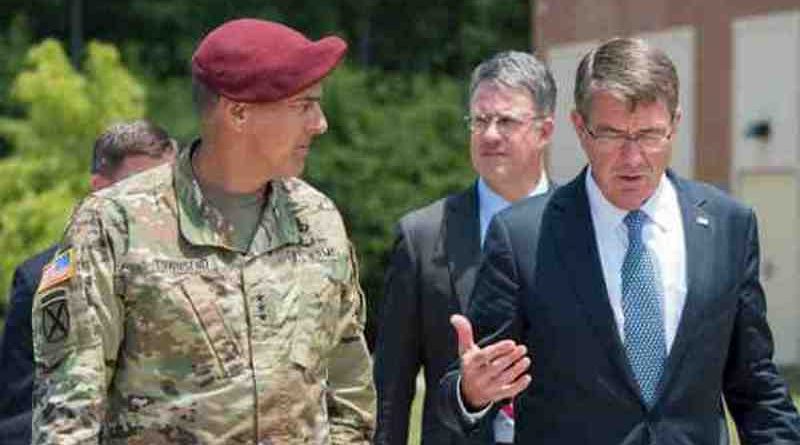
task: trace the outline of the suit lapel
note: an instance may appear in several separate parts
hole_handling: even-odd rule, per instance
[[[598,252],[594,229],[585,188],[586,168],[577,178],[557,191],[553,198],[555,222],[552,227],[556,235],[557,249],[573,283],[578,299],[595,333],[595,337],[608,351],[608,356],[613,365],[618,368],[633,398],[639,398],[638,386],[634,378],[620,339],[608,297],[606,285]]]
[[[459,306],[462,313],[466,313],[481,256],[480,243],[480,229],[476,184],[461,193],[447,198],[444,211],[443,241],[440,245],[444,247],[444,252],[439,252],[447,261],[452,286],[458,299]]]
[[[688,341],[691,337],[692,329],[703,323],[699,320],[702,310],[704,297],[709,294],[709,278],[713,277],[712,264],[706,254],[713,251],[713,241],[714,219],[704,210],[705,199],[694,192],[692,184],[667,172],[675,187],[682,215],[685,243],[687,292],[685,301],[674,342],[669,355],[661,384],[661,393],[667,387],[679,366],[680,361],[688,346]]]

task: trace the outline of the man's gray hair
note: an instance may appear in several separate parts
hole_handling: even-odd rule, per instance
[[[605,91],[626,102],[632,112],[638,104],[647,104],[662,100],[674,120],[678,107],[679,82],[675,66],[668,56],[662,51],[649,45],[643,39],[629,38],[612,38],[585,55],[579,64],[576,76],[574,95],[576,109],[587,122],[593,94],[599,91]]]
[[[497,54],[480,64],[473,70],[470,87],[470,99],[472,99],[479,85],[484,82],[493,82],[509,88],[526,90],[530,95],[536,107],[536,113],[548,116],[554,113],[557,92],[557,88],[553,77],[548,67],[532,54],[519,51],[504,51]]]
[[[143,119],[129,122],[116,123],[107,128],[95,141],[92,168],[92,173],[99,173],[109,175],[117,168],[125,157],[134,154],[144,154],[154,157],[158,157],[178,150],[176,140],[171,139],[164,129],[148,120]]]

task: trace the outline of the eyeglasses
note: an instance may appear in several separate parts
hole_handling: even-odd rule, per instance
[[[593,139],[598,149],[611,151],[620,148],[628,141],[636,144],[643,150],[649,153],[656,153],[662,151],[673,136],[674,132],[666,130],[654,130],[641,132],[632,134],[611,129],[607,130],[592,130],[587,126],[583,126],[584,132]]]
[[[497,132],[503,136],[508,136],[516,131],[529,122],[534,122],[546,119],[546,116],[524,115],[502,114],[477,114],[464,116],[465,121],[469,130],[473,133],[480,134],[486,131],[494,122]]]

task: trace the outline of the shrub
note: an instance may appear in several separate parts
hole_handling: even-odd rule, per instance
[[[11,276],[16,265],[39,250],[58,240],[73,206],[88,190],[91,149],[96,135],[114,121],[138,118],[144,115],[145,89],[122,66],[117,50],[113,46],[96,42],[89,42],[84,73],[79,72],[72,67],[60,43],[54,40],[46,40],[27,51],[25,68],[14,78],[10,97],[22,107],[22,118],[0,117],[0,135],[11,143],[11,155],[0,161],[0,250],[4,253],[1,259],[0,289],[9,289]],[[5,309],[5,291],[0,294],[0,315]]]

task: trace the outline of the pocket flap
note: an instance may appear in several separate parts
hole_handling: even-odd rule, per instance
[[[216,295],[212,286],[200,277],[192,277],[181,282],[180,286],[185,296],[190,303],[196,317],[222,369],[225,376],[235,375],[241,372],[244,366],[239,345],[233,333],[228,327],[215,300]]]

